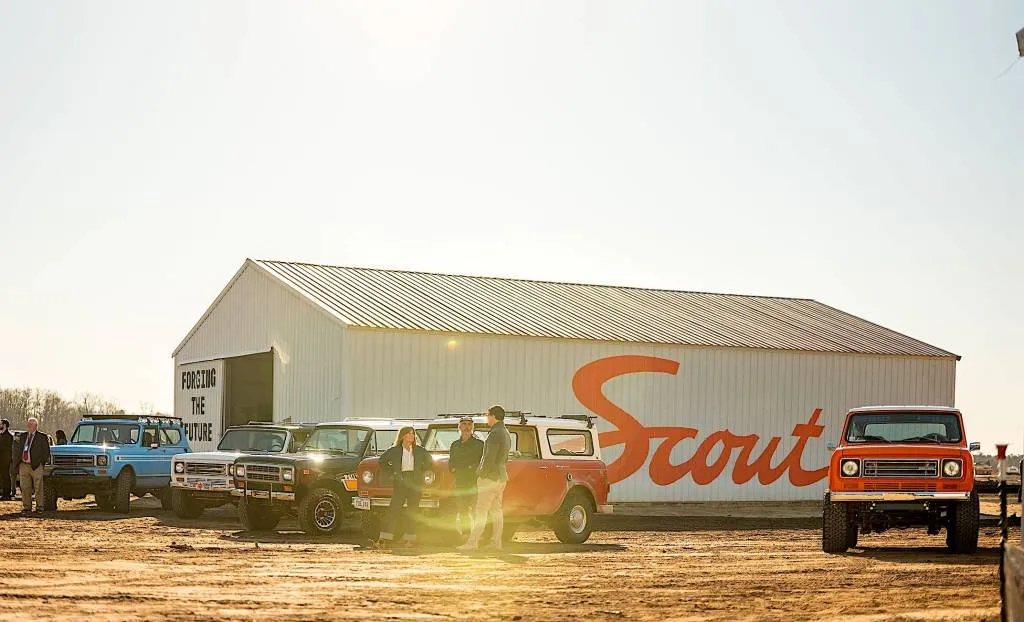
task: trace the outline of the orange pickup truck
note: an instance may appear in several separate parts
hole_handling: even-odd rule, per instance
[[[946,528],[946,546],[954,553],[970,553],[977,549],[980,517],[978,494],[975,488],[972,452],[980,448],[977,443],[967,444],[961,412],[956,408],[924,406],[881,406],[857,408],[849,411],[838,446],[831,444],[832,453],[823,506],[822,550],[827,553],[840,553],[857,546],[859,534],[880,533],[891,528],[925,527],[933,535]]]

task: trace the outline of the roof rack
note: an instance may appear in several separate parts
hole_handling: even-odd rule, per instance
[[[244,424],[235,424],[237,425],[260,426],[288,426],[309,427],[313,427],[317,424],[310,422],[302,422],[280,421],[276,422],[270,421],[250,421]]]
[[[82,420],[118,420],[135,421],[145,423],[183,423],[180,417],[160,415],[145,415],[123,414],[97,414],[88,414],[80,416]]]
[[[593,415],[579,414],[563,414],[557,418],[563,419],[580,421],[586,423],[588,428],[593,428],[596,422],[597,417]]]
[[[487,415],[487,412],[475,412],[471,413],[440,413],[435,416],[441,418],[472,417],[482,417]],[[518,416],[522,418],[526,415],[533,415],[530,411],[517,411],[506,411],[506,416]]]

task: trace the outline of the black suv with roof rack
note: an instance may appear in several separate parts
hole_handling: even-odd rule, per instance
[[[407,425],[416,427],[420,435],[424,434],[429,421],[423,421],[351,418],[337,422],[317,424],[301,448],[295,453],[241,455],[235,459],[230,471],[233,478],[233,494],[238,500],[238,513],[244,529],[257,531],[274,529],[285,515],[296,515],[301,531],[313,535],[331,535],[337,532],[345,518],[354,512],[351,500],[357,489],[356,467],[364,457],[378,455],[392,445],[400,428]]]
[[[177,454],[173,457],[171,477],[171,507],[179,518],[198,518],[205,509],[237,502],[237,497],[232,495],[234,485],[229,471],[237,458],[249,454],[277,454],[297,451],[313,430],[315,424],[282,422],[249,422],[248,424],[229,427],[223,435],[215,451]]]

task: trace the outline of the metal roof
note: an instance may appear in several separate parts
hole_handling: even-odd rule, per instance
[[[252,264],[350,327],[680,345],[959,358],[954,354],[821,303],[807,299],[709,293],[453,275],[249,259],[234,279]]]

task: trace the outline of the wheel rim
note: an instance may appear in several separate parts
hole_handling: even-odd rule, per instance
[[[314,507],[314,520],[318,528],[325,530],[329,529],[334,525],[336,518],[336,508],[334,503],[327,499],[323,499]]]
[[[568,516],[568,524],[571,531],[576,534],[580,534],[585,530],[587,523],[587,513],[585,508],[580,505],[575,505],[570,510]]]

